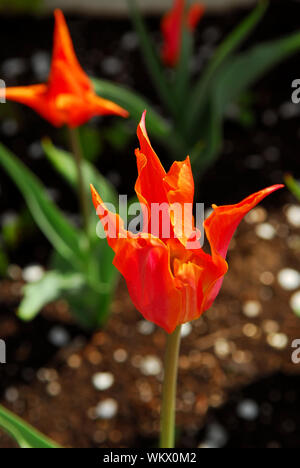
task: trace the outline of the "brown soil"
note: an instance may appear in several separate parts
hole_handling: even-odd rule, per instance
[[[112,315],[105,329],[88,336],[71,324],[63,302],[47,307],[42,316],[30,324],[23,324],[12,313],[19,300],[21,282],[8,281],[1,284],[1,310],[5,310],[0,326],[0,336],[7,340],[8,364],[1,367],[1,403],[12,410],[64,446],[79,447],[128,447],[155,446],[158,433],[161,384],[161,372],[156,376],[144,376],[140,364],[147,355],[164,359],[165,333],[156,327],[150,335],[141,335],[138,325],[142,318],[132,305],[123,281],[112,307]],[[233,391],[279,371],[296,376],[300,373],[300,366],[291,363],[291,342],[300,336],[300,321],[289,308],[290,293],[283,290],[276,280],[278,270],[287,267],[297,267],[299,252],[299,230],[288,227],[283,209],[280,213],[270,213],[268,220],[277,230],[276,238],[267,241],[259,239],[254,233],[256,225],[243,222],[233,243],[229,255],[230,268],[220,296],[211,310],[193,324],[192,332],[183,339],[180,361],[177,422],[179,430],[178,447],[196,447],[201,441],[200,431],[207,419],[207,415],[227,402]],[[57,351],[47,340],[48,331],[56,323],[63,323],[72,338],[70,345]],[[112,397],[118,404],[117,416],[109,420],[96,419],[94,409],[98,403]],[[100,392],[93,387],[91,379],[96,372],[110,372],[115,376],[115,383],[109,390]],[[241,309],[246,300],[258,300],[262,306],[261,314],[255,318],[248,318]],[[269,343],[273,334],[279,332],[289,337],[286,345],[281,351]],[[1,432],[0,447],[6,447],[14,445]],[[291,408],[292,416],[300,402],[298,397]],[[272,273],[276,279],[269,286],[270,275],[261,275],[266,272]],[[8,403],[7,398],[16,400]]]

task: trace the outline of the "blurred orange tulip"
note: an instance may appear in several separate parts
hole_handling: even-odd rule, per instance
[[[135,188],[139,201],[143,208],[143,231],[137,235],[125,230],[123,221],[119,216],[107,210],[100,196],[92,186],[93,202],[105,230],[108,242],[115,253],[114,264],[124,277],[133,303],[146,319],[165,329],[168,333],[172,333],[178,325],[197,319],[205,311],[210,308],[218,294],[228,267],[226,260],[227,251],[234,232],[245,215],[267,196],[284,186],[277,185],[263,190],[250,196],[239,204],[219,207],[213,205],[214,211],[204,224],[205,232],[211,247],[211,255],[205,253],[201,248],[197,235],[192,214],[185,219],[184,235],[180,234],[182,230],[182,218],[172,214],[174,204],[184,207],[185,203],[192,206],[194,195],[194,182],[189,158],[182,162],[175,162],[168,173],[166,173],[151,145],[146,131],[145,112],[137,130],[141,149],[136,150],[138,177]],[[171,230],[168,238],[160,233],[151,234],[149,228],[157,204],[168,206],[168,220]],[[193,248],[189,248],[189,239],[194,239]]]
[[[90,80],[81,67],[75,54],[72,42],[63,13],[58,8],[55,12],[55,22],[53,54],[50,74],[49,79],[47,84],[41,84],[22,87],[12,87],[2,91],[7,99],[25,104],[33,109],[52,124],[59,127],[65,124],[71,127],[76,127],[83,124],[94,116],[101,115],[115,114],[124,117],[128,117],[128,112],[116,104],[110,101],[97,96]]]
[[[182,31],[184,24],[191,31],[195,30],[205,11],[205,7],[201,4],[195,4],[190,7],[186,13],[185,8],[186,10],[185,0],[174,0],[173,8],[164,17],[161,24],[161,27],[164,39],[164,43],[162,51],[162,59],[167,66],[175,67],[178,62],[180,57],[182,40]]]

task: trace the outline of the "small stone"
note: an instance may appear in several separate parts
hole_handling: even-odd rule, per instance
[[[250,318],[254,318],[258,316],[259,316],[262,311],[262,307],[260,303],[260,302],[253,300],[249,301],[247,301],[243,306],[243,312],[246,317]]]
[[[292,296],[290,300],[290,305],[292,309],[296,315],[300,316],[300,291],[299,291],[292,295]]]
[[[159,374],[162,370],[162,365],[161,361],[157,356],[153,356],[149,355],[142,359],[142,360],[139,367],[142,373],[147,376],[155,376]]]
[[[17,401],[19,397],[19,393],[17,389],[14,387],[10,387],[5,390],[5,398],[7,402],[13,403]]]
[[[143,321],[138,322],[137,326],[139,333],[143,334],[144,335],[150,335],[154,332],[155,328],[155,325],[151,322],[145,320],[141,320]]]
[[[1,69],[4,76],[10,78],[14,78],[22,74],[26,71],[27,67],[26,62],[24,59],[20,58],[11,58],[6,60],[5,60],[2,65]]]
[[[67,361],[68,366],[73,369],[77,369],[81,366],[82,360],[80,356],[76,354],[70,355]]]
[[[214,346],[215,354],[222,358],[227,357],[230,353],[230,345],[226,339],[220,338],[221,339],[217,339]]]
[[[103,71],[107,74],[113,76],[118,75],[122,70],[122,63],[118,58],[114,57],[108,57],[104,59],[101,64]]]
[[[298,228],[299,226],[300,228],[300,206],[296,205],[292,205],[288,207],[286,211],[286,216],[289,223],[293,226]]]
[[[70,336],[67,330],[61,326],[55,326],[49,331],[48,338],[49,342],[53,345],[57,347],[62,347],[66,346],[69,342],[70,340]]]
[[[97,418],[104,419],[111,419],[115,417],[117,413],[118,409],[118,403],[113,399],[106,399],[98,404],[95,409],[95,415]]]
[[[1,125],[1,129],[3,134],[8,137],[11,137],[16,135],[18,131],[18,124],[16,120],[12,119],[7,119],[3,121]]]
[[[279,160],[280,156],[280,152],[279,148],[275,147],[270,147],[265,150],[264,155],[265,159],[270,162],[275,162]]]
[[[41,280],[44,275],[45,272],[43,267],[39,265],[32,265],[23,269],[22,275],[25,282],[29,283],[33,283],[38,281]]]
[[[263,272],[260,276],[260,280],[264,285],[269,286],[273,284],[275,280],[275,276],[270,272]]]
[[[267,341],[270,346],[277,349],[281,350],[287,347],[289,341],[287,335],[286,335],[282,333],[275,333],[267,336]]]
[[[208,425],[206,439],[205,445],[216,448],[221,448],[225,446],[228,441],[228,434],[225,428],[224,427],[217,423],[212,423]]]
[[[93,375],[92,380],[93,385],[96,389],[100,391],[104,391],[110,388],[114,383],[114,378],[113,374],[106,372],[108,373],[97,373]]]
[[[258,404],[254,401],[249,399],[250,400],[245,400],[239,403],[237,407],[237,413],[240,418],[248,421],[252,421],[256,420],[259,414],[259,408]]]
[[[247,157],[245,161],[245,166],[251,169],[255,170],[260,169],[263,167],[264,163],[264,161],[262,157],[258,155],[251,155]]]
[[[252,224],[263,223],[267,218],[267,213],[265,209],[261,207],[257,207],[252,210],[246,215],[245,220],[248,224]]]
[[[133,31],[128,31],[130,32],[125,33],[122,38],[121,41],[121,45],[125,51],[132,51],[138,47],[139,41],[137,34]]]
[[[28,155],[33,159],[38,159],[42,158],[44,154],[42,146],[40,142],[34,142],[30,144],[28,148]]]
[[[61,391],[61,386],[58,382],[54,381],[47,384],[46,390],[49,395],[54,397],[59,395]]]
[[[270,334],[274,334],[278,332],[280,327],[279,326],[278,322],[277,322],[273,320],[264,320],[262,323],[262,328],[265,333]]]
[[[19,265],[12,264],[8,266],[7,271],[8,276],[13,280],[20,280],[22,277],[22,270]]]
[[[262,120],[265,126],[269,127],[273,127],[277,123],[278,119],[278,114],[277,116],[276,112],[271,109],[268,109],[264,111],[262,115]]]
[[[250,323],[248,323],[244,325],[243,330],[243,334],[248,337],[251,338],[255,337],[258,331],[258,327],[254,324]]]
[[[50,66],[50,62],[51,60],[48,52],[44,51],[38,51],[32,56],[31,61],[32,67],[35,74],[39,81],[46,81],[49,73]]]
[[[183,325],[181,329],[181,337],[183,338],[188,336],[192,331],[192,327],[191,323],[187,323],[183,324]]]
[[[255,230],[257,236],[264,240],[270,240],[274,239],[276,235],[276,231],[274,227],[271,224],[267,223],[262,223],[257,226]]]
[[[299,272],[295,270],[290,268],[286,268],[286,269],[281,270],[278,275],[278,281],[281,287],[286,290],[291,291],[297,289],[300,285],[300,276]]]
[[[123,363],[127,360],[128,356],[128,354],[126,350],[120,348],[115,351],[113,356],[114,356],[115,361],[119,363]]]

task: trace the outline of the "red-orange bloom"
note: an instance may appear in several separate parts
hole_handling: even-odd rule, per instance
[[[169,333],[173,332],[178,325],[196,319],[212,305],[219,292],[228,267],[225,259],[231,238],[242,219],[249,211],[267,196],[283,186],[277,185],[266,189],[252,195],[236,205],[218,207],[213,205],[214,212],[204,223],[205,230],[211,249],[211,255],[205,253],[196,239],[196,232],[192,214],[184,219],[185,227],[181,229],[182,217],[173,214],[173,207],[193,203],[194,193],[194,184],[189,157],[184,162],[175,162],[167,174],[166,173],[151,145],[146,131],[144,114],[138,128],[140,148],[136,150],[138,177],[135,188],[139,201],[144,208],[143,233],[133,234],[125,230],[123,221],[119,216],[107,210],[99,194],[92,186],[93,203],[106,232],[108,242],[115,253],[114,264],[126,280],[129,292],[134,304],[146,319],[165,329]],[[150,234],[151,218],[157,203],[167,205],[171,232],[170,236]],[[193,248],[188,245],[189,239],[194,239]]]
[[[66,22],[61,10],[55,10],[55,22],[53,54],[50,75],[47,84],[41,84],[23,87],[12,87],[5,90],[7,99],[25,104],[33,109],[52,124],[59,127],[65,124],[71,127],[76,127],[84,123],[94,116],[101,115],[116,114],[124,117],[128,117],[128,112],[116,104],[112,102],[97,96],[90,80],[81,67],[75,54],[72,42]]]
[[[164,42],[162,52],[162,58],[165,64],[172,67],[176,66],[180,57],[182,40],[182,32],[184,24],[192,33],[195,30],[205,11],[205,7],[201,4],[195,4],[190,7],[186,13],[185,8],[185,0],[175,0],[173,7],[164,17],[161,24],[161,28],[164,39]]]

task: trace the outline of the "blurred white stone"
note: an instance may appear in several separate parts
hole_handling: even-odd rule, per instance
[[[5,400],[11,403],[13,403],[17,401],[19,397],[19,393],[16,387],[10,387],[5,390]]]
[[[220,338],[221,339],[217,339],[214,346],[215,354],[222,358],[227,357],[230,353],[230,345],[226,339]]]
[[[265,240],[270,240],[274,239],[276,235],[276,231],[274,227],[271,224],[267,223],[262,223],[257,226],[255,230],[257,236]]]
[[[67,330],[61,326],[55,326],[49,331],[48,338],[49,342],[53,345],[57,347],[62,347],[66,346],[69,342],[70,340],[70,336]]]
[[[299,272],[295,270],[290,268],[286,268],[286,269],[281,270],[278,275],[278,281],[281,287],[286,290],[291,291],[297,289],[300,285],[300,276]]]
[[[95,409],[95,415],[97,418],[104,419],[111,419],[117,414],[118,408],[118,404],[116,400],[112,399],[106,399],[98,404]]]
[[[16,135],[18,131],[18,124],[16,120],[11,118],[7,119],[6,119],[2,122],[1,127],[2,133],[6,136],[11,137]]]
[[[40,265],[30,265],[32,266],[25,267],[23,270],[22,275],[25,282],[29,283],[33,283],[38,281],[41,280],[45,273],[44,268]]]
[[[93,375],[92,380],[93,385],[97,390],[102,391],[109,389],[112,386],[114,382],[114,378],[113,374],[109,373],[97,373]]]
[[[31,58],[31,62],[33,70],[35,74],[39,81],[46,81],[48,77],[50,69],[50,65],[51,59],[49,53],[45,51],[37,51]]]
[[[151,322],[144,320],[142,320],[138,322],[137,326],[139,333],[143,334],[144,335],[150,335],[154,332],[155,328],[155,325]]]
[[[282,333],[275,333],[267,336],[267,340],[268,344],[272,347],[280,350],[286,348],[288,344],[288,336]]]
[[[292,226],[296,227],[300,227],[300,206],[296,205],[293,205],[289,206],[286,212],[286,216],[288,221]]]
[[[260,302],[252,300],[253,301],[248,301],[244,303],[243,308],[243,314],[249,318],[254,318],[258,316],[262,311],[262,307],[260,303]]]
[[[152,375],[155,376],[159,374],[162,370],[162,364],[160,359],[156,356],[153,356],[149,355],[142,359],[142,360],[140,364],[140,369],[143,374],[148,376]]]
[[[246,215],[245,220],[247,223],[252,224],[263,223],[267,218],[267,212],[264,208],[260,207],[257,207],[252,210]]]
[[[4,79],[7,78],[14,78],[21,74],[25,72],[27,68],[26,62],[24,59],[20,58],[12,58],[4,61],[2,65],[1,69]]]
[[[293,311],[298,315],[300,315],[300,291],[299,291],[292,295],[292,296],[290,300],[290,305]]]
[[[257,403],[253,400],[248,399],[243,401],[238,404],[237,409],[237,413],[239,417],[248,421],[252,421],[256,420],[259,414],[259,407]]]
[[[192,331],[192,327],[191,323],[186,323],[182,325],[181,332],[181,337],[183,338],[188,336]]]

